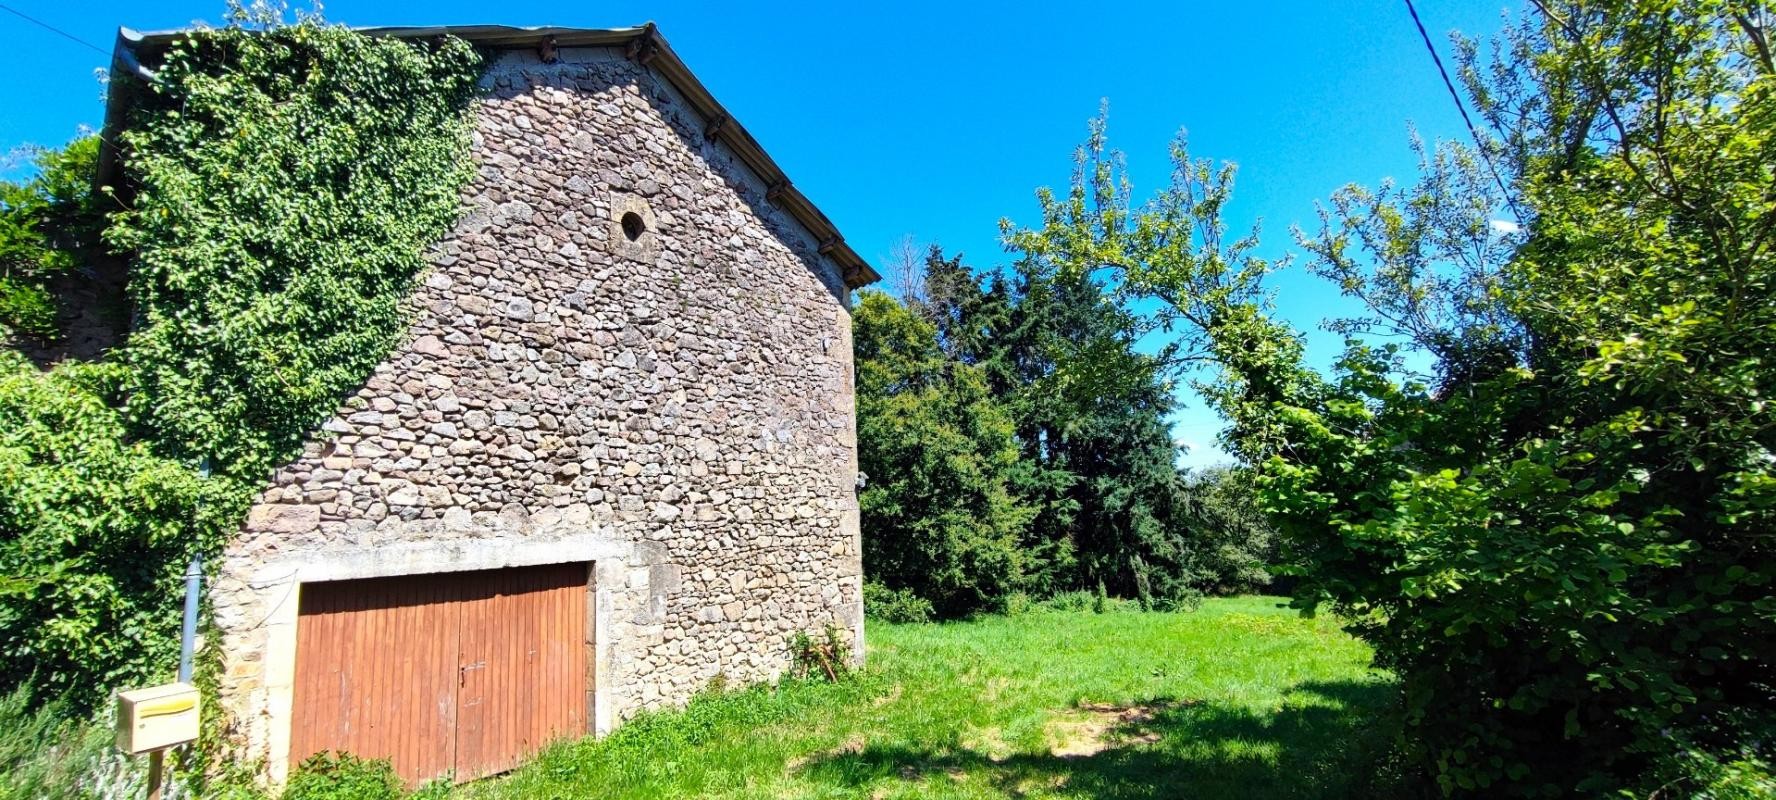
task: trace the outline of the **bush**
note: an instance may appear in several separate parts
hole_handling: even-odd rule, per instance
[[[283,800],[401,800],[404,794],[402,783],[387,759],[367,760],[345,753],[322,752],[305,759],[293,773],[282,795]]]
[[[191,466],[155,455],[144,442],[132,442],[118,404],[120,372],[114,365],[69,364],[42,375],[13,353],[0,353],[0,482],[0,573],[8,577],[0,586],[0,685],[35,684],[40,697],[61,697],[80,710],[93,707],[110,688],[150,676],[153,669],[176,660],[183,566],[196,539],[214,541],[239,509],[221,490],[225,487],[200,480]]]
[[[1092,611],[1097,602],[1097,597],[1095,593],[1083,590],[1075,590],[1056,593],[1041,604],[1045,608],[1056,611],[1069,612],[1079,612]]]
[[[42,337],[53,332],[57,321],[58,310],[55,300],[44,287],[7,277],[0,277],[0,323],[20,332]]]
[[[1691,800],[1766,800],[1776,796],[1776,773],[1769,762],[1748,749],[1729,756],[1698,749],[1686,749],[1666,760],[1664,765],[1680,777],[1668,783],[1685,788]]]
[[[1037,602],[1027,593],[1020,590],[1006,595],[1002,600],[1000,612],[1008,616],[1017,616],[1030,613],[1037,609]]]
[[[891,589],[878,582],[865,582],[863,589],[863,597],[867,616],[886,622],[897,623],[920,623],[929,622],[933,615],[933,607],[930,601],[923,599],[910,589]]]

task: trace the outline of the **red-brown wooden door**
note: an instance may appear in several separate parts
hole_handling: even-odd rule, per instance
[[[290,752],[292,766],[313,753],[335,749],[368,758],[389,758],[404,780],[414,785],[451,773],[460,781],[508,770],[553,738],[578,735],[586,731],[587,564],[575,564],[305,584],[302,588]]]

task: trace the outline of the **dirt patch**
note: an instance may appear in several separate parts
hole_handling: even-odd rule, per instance
[[[877,698],[872,702],[872,706],[878,708],[898,700],[903,695],[903,686],[897,682],[889,692]]]
[[[1075,709],[1050,721],[1043,730],[1050,754],[1063,759],[1086,758],[1116,747],[1159,742],[1161,733],[1146,727],[1162,711],[1182,704],[1176,703],[1159,703],[1147,705],[1120,705],[1101,703],[1082,703]]]

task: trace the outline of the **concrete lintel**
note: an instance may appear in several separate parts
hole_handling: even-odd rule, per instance
[[[296,554],[266,562],[254,573],[254,585],[295,581],[299,583],[506,568],[570,562],[629,558],[635,545],[600,533],[589,532],[555,537],[501,537],[399,542],[372,547],[342,549]]]

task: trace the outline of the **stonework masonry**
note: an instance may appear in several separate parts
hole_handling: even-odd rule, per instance
[[[789,664],[788,638],[835,622],[862,647],[861,569],[855,492],[856,454],[848,289],[809,232],[766,200],[767,189],[720,143],[704,139],[704,124],[666,81],[613,48],[562,48],[553,64],[516,49],[497,57],[487,74],[472,149],[478,172],[466,196],[469,210],[411,296],[411,335],[342,408],[300,458],[277,473],[224,555],[211,594],[223,665],[221,710],[245,757],[261,760],[273,782],[285,775],[300,587],[312,581],[577,561],[593,563],[594,728],[601,732],[639,710],[681,704],[718,674],[739,682],[775,679]]]

